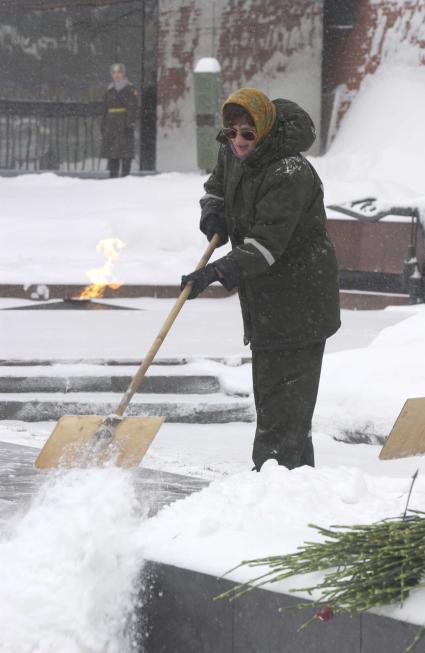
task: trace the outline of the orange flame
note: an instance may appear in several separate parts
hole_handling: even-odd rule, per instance
[[[100,241],[96,247],[96,251],[104,255],[107,259],[103,267],[89,269],[86,274],[91,283],[83,289],[79,296],[80,299],[85,299],[98,298],[102,297],[107,288],[116,289],[120,287],[123,283],[114,278],[113,272],[114,262],[118,259],[120,250],[126,246],[119,238],[107,238]]]

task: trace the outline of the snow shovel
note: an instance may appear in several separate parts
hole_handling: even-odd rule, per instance
[[[379,455],[380,460],[396,459],[400,458],[425,454],[425,397],[407,399]]]
[[[132,467],[138,465],[149,447],[165,418],[157,416],[135,417],[124,417],[125,412],[133,396],[143,380],[148,369],[190,293],[192,283],[183,289],[146,356],[132,380],[114,414],[106,417],[97,415],[67,416],[61,417],[37,458],[35,466],[40,469],[56,467],[72,467],[100,465],[110,462],[122,467]],[[219,235],[214,235],[196,268],[203,268],[220,242]]]

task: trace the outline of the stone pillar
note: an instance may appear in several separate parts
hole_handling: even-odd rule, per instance
[[[194,82],[196,125],[197,155],[197,164],[200,169],[210,173],[214,168],[217,160],[218,144],[216,140],[216,136],[221,124],[220,117],[220,106],[222,94],[221,77],[221,68],[217,59],[210,57],[199,59],[194,70]]]
[[[159,12],[157,0],[144,0],[141,5],[142,19],[141,50],[142,57],[141,68],[141,105],[140,128],[140,171],[156,171],[156,147],[157,125],[157,56],[158,44]]]

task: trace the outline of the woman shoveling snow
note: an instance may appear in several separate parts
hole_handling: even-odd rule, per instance
[[[317,395],[325,341],[340,327],[337,263],[333,246],[327,234],[322,183],[313,167],[300,153],[310,147],[315,137],[314,125],[306,112],[293,102],[280,99],[271,101],[259,90],[244,87],[230,95],[223,107],[223,127],[217,138],[220,143],[217,165],[205,185],[206,194],[201,200],[202,210],[200,228],[210,241],[217,232],[223,245],[230,238],[232,249],[229,254],[182,278],[182,288],[192,281],[191,299],[196,298],[211,282],[220,281],[227,290],[238,288],[244,324],[244,340],[252,349],[254,395],[257,413],[257,426],[253,450],[254,469],[259,471],[266,460],[273,459],[291,469],[303,465],[315,466],[311,432],[311,422]]]

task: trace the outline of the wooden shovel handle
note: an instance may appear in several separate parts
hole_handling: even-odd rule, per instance
[[[132,380],[117,409],[116,414],[121,417],[126,410],[133,396],[139,387],[144,378],[146,373],[167,335],[191,291],[192,283],[188,283],[182,291],[147,354]],[[195,269],[197,270],[203,268],[208,262],[215,249],[220,243],[220,238],[218,234],[215,234],[212,239]]]

